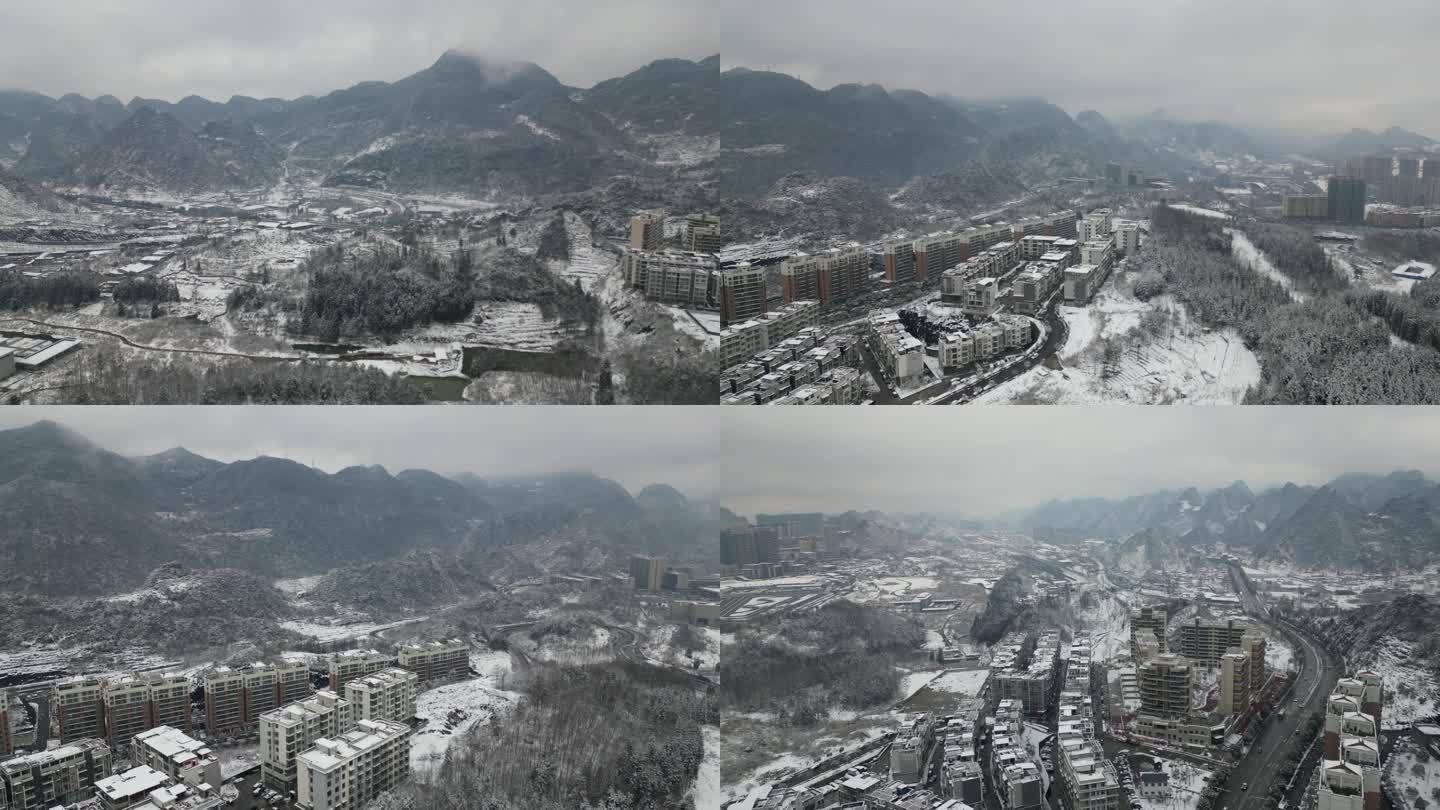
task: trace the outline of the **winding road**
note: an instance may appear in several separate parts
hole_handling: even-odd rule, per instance
[[[1236,765],[1219,804],[1231,810],[1268,810],[1276,806],[1269,797],[1272,786],[1278,779],[1277,767],[1293,745],[1309,746],[1314,740],[1299,740],[1297,735],[1302,724],[1314,716],[1323,714],[1326,701],[1342,673],[1340,663],[1307,631],[1286,621],[1269,618],[1269,612],[1237,563],[1229,562],[1233,579],[1248,612],[1256,620],[1267,624],[1298,644],[1300,671],[1290,695],[1296,697],[1302,705],[1289,704],[1285,718],[1274,717],[1247,756]],[[1296,784],[1302,789],[1309,780],[1308,768],[1302,767],[1297,773]]]

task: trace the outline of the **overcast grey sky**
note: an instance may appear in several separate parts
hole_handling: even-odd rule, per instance
[[[72,91],[91,97],[111,93],[125,102],[136,96],[174,101],[192,93],[224,102],[232,95],[293,97],[327,92],[370,80],[392,81],[429,66],[448,48],[457,48],[494,58],[536,62],[567,84],[586,87],[664,57],[702,58],[719,52],[713,0],[333,0],[126,0],[4,0],[0,13],[0,87],[27,89],[57,97]]]
[[[289,458],[333,472],[347,466],[381,464],[393,474],[407,468],[422,468],[445,474],[468,472],[490,476],[587,469],[620,482],[633,493],[650,483],[666,483],[695,498],[712,494],[716,466],[705,411],[689,408],[619,407],[615,408],[561,407],[257,407],[97,407],[0,408],[0,429],[20,427],[48,418],[87,437],[95,444],[123,455],[145,455],[180,446],[207,457],[228,461],[266,455]]]
[[[1040,95],[1075,113],[1090,107],[1110,116],[1144,113],[1163,107],[1179,115],[1258,124],[1329,128],[1405,126],[1440,138],[1440,88],[1432,79],[1440,70],[1440,51],[1433,43],[1440,26],[1440,3],[1427,0],[1072,0],[1005,0],[999,2],[899,0],[727,0],[721,4],[722,65],[784,71],[824,88],[847,82],[872,83],[973,97]]]
[[[848,510],[918,511],[988,517],[1055,498],[1123,496],[1192,485],[1205,489],[1244,479],[1256,490],[1286,482],[1321,484],[1344,472],[1386,472],[1417,468],[1440,479],[1440,409],[1389,407],[1278,407],[1192,408],[1067,406],[880,409],[868,408],[725,408],[719,493],[722,503],[738,513]]]

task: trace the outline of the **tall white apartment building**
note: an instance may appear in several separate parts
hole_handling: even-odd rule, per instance
[[[356,722],[353,705],[330,690],[320,690],[308,699],[292,703],[261,715],[259,720],[262,775],[265,785],[278,790],[287,791],[295,788],[297,779],[297,757],[317,740],[326,737],[335,737],[349,730]]]
[[[386,720],[404,722],[414,717],[419,678],[416,673],[396,667],[387,669],[349,681],[345,684],[345,699],[353,704],[356,720]]]
[[[1141,231],[1138,223],[1132,220],[1116,220],[1114,226],[1114,240],[1117,253],[1122,256],[1132,255],[1139,250],[1141,241]]]
[[[399,648],[397,658],[399,666],[413,672],[424,682],[467,673],[469,669],[470,645],[461,639],[449,639],[441,641],[417,642],[403,645]]]
[[[1060,775],[1062,784],[1069,798],[1068,806],[1074,810],[1120,810],[1122,806],[1122,790],[1114,766],[1107,760],[1100,742],[1092,739],[1078,740],[1073,739],[1060,742]]]
[[[408,778],[411,729],[403,723],[381,720],[360,720],[353,729],[336,736],[318,739],[312,748],[297,757],[297,805],[304,810],[360,810],[367,802]]]
[[[328,659],[329,689],[341,695],[346,681],[395,666],[397,662],[397,657],[374,650],[357,650],[343,651],[331,654]]]
[[[1078,240],[1084,242],[1099,239],[1110,240],[1112,233],[1112,209],[1102,208],[1091,212],[1076,222]]]

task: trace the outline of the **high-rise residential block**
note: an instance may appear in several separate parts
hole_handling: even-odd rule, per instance
[[[636,250],[657,250],[662,246],[664,238],[664,221],[665,215],[663,211],[642,211],[631,218],[630,226],[629,247]]]
[[[407,779],[410,771],[409,757],[411,728],[403,723],[381,720],[361,720],[351,729],[336,736],[317,739],[312,747],[297,757],[297,805],[304,810],[359,810],[376,797]]]
[[[321,738],[338,736],[353,727],[357,720],[353,705],[330,690],[319,690],[307,699],[291,703],[261,715],[259,719],[260,752],[262,760],[262,777],[266,785],[276,790],[287,791],[295,789],[297,778],[297,756]]]
[[[401,645],[396,658],[400,667],[412,671],[423,681],[428,681],[457,676],[468,672],[470,648],[466,642],[460,639],[450,639],[442,641],[415,642]]]
[[[765,269],[745,262],[720,269],[720,290],[722,326],[758,317],[767,311],[767,289]]]
[[[329,681],[328,688],[338,694],[342,694],[345,683],[354,678],[361,677],[397,665],[396,656],[372,649],[368,650],[355,649],[332,653],[328,659]]]
[[[345,686],[345,699],[352,705],[357,720],[387,720],[407,722],[415,715],[416,700],[419,679],[416,673],[397,667],[392,667],[347,682]]]
[[[723,244],[719,217],[714,215],[700,213],[687,216],[684,244],[685,250],[702,253],[717,253]]]
[[[88,738],[71,741],[59,747],[14,758],[0,762],[0,806],[8,810],[45,810],[82,801],[91,797],[96,783],[110,774],[112,761],[111,750],[99,739]]]

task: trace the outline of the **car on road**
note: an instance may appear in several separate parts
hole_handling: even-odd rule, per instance
[[[1242,791],[1248,791],[1249,787],[1249,785],[1248,781],[1243,783],[1241,787]]]

